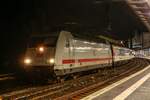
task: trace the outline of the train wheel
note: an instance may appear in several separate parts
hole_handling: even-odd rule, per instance
[[[101,71],[102,70],[98,69],[98,73],[101,73]]]
[[[73,77],[74,80],[78,78],[77,77],[75,74]]]
[[[64,82],[64,78],[62,77],[57,77],[57,82],[59,83],[63,83]]]
[[[64,79],[63,78],[59,81],[62,83],[64,83]]]
[[[92,81],[95,82],[95,77],[93,76],[91,76]]]
[[[60,77],[56,77],[57,82],[60,83],[61,78]]]

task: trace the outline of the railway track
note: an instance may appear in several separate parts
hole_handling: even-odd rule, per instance
[[[115,82],[118,80],[119,80],[127,76],[129,76],[129,75],[134,73],[141,69],[142,69],[146,66],[149,65],[149,62],[144,60],[144,62],[142,59],[135,61],[131,63],[132,62],[128,63],[126,63],[128,64],[123,66],[131,65],[129,66],[133,68],[127,70],[126,72],[118,74],[118,75],[110,77],[110,78],[102,82],[98,82],[94,84],[89,86],[76,91],[69,94],[64,95],[61,97],[55,98],[55,100],[67,100],[71,99],[72,100],[76,100],[81,99],[81,98],[86,96],[91,93],[95,92],[97,90],[101,89],[106,86]],[[130,67],[126,67],[126,69],[128,68]],[[119,71],[121,70],[119,69],[118,69]]]
[[[15,91],[3,94],[0,96],[4,99],[11,99],[15,100],[26,99],[31,99],[35,100],[44,99],[53,99],[60,100],[75,99],[79,99],[97,90],[98,89],[102,88],[124,77],[134,73],[135,72],[147,66],[149,63],[147,60],[143,59],[134,59],[129,62],[120,66],[113,68],[115,69],[110,68],[102,69],[95,73],[88,75],[80,77],[74,80],[69,80],[62,83],[58,83],[50,85],[42,86],[38,86]]]
[[[10,73],[8,74],[0,74],[0,81],[8,80],[15,79],[14,74],[15,73]]]

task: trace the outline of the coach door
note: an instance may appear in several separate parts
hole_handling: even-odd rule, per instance
[[[65,56],[67,56],[67,61],[69,65],[68,66],[69,68],[74,66],[75,62],[74,55],[74,49],[73,42],[72,38],[68,38],[66,41],[66,52]]]

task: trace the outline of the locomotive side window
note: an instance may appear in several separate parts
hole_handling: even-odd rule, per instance
[[[69,40],[66,40],[66,48],[69,48],[70,45]]]

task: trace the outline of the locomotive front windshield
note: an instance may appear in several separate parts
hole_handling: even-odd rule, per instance
[[[39,37],[32,37],[29,42],[29,47],[33,48],[31,47],[37,47],[38,45],[42,45],[50,47],[56,47],[56,45],[58,37],[56,36],[43,36]]]

